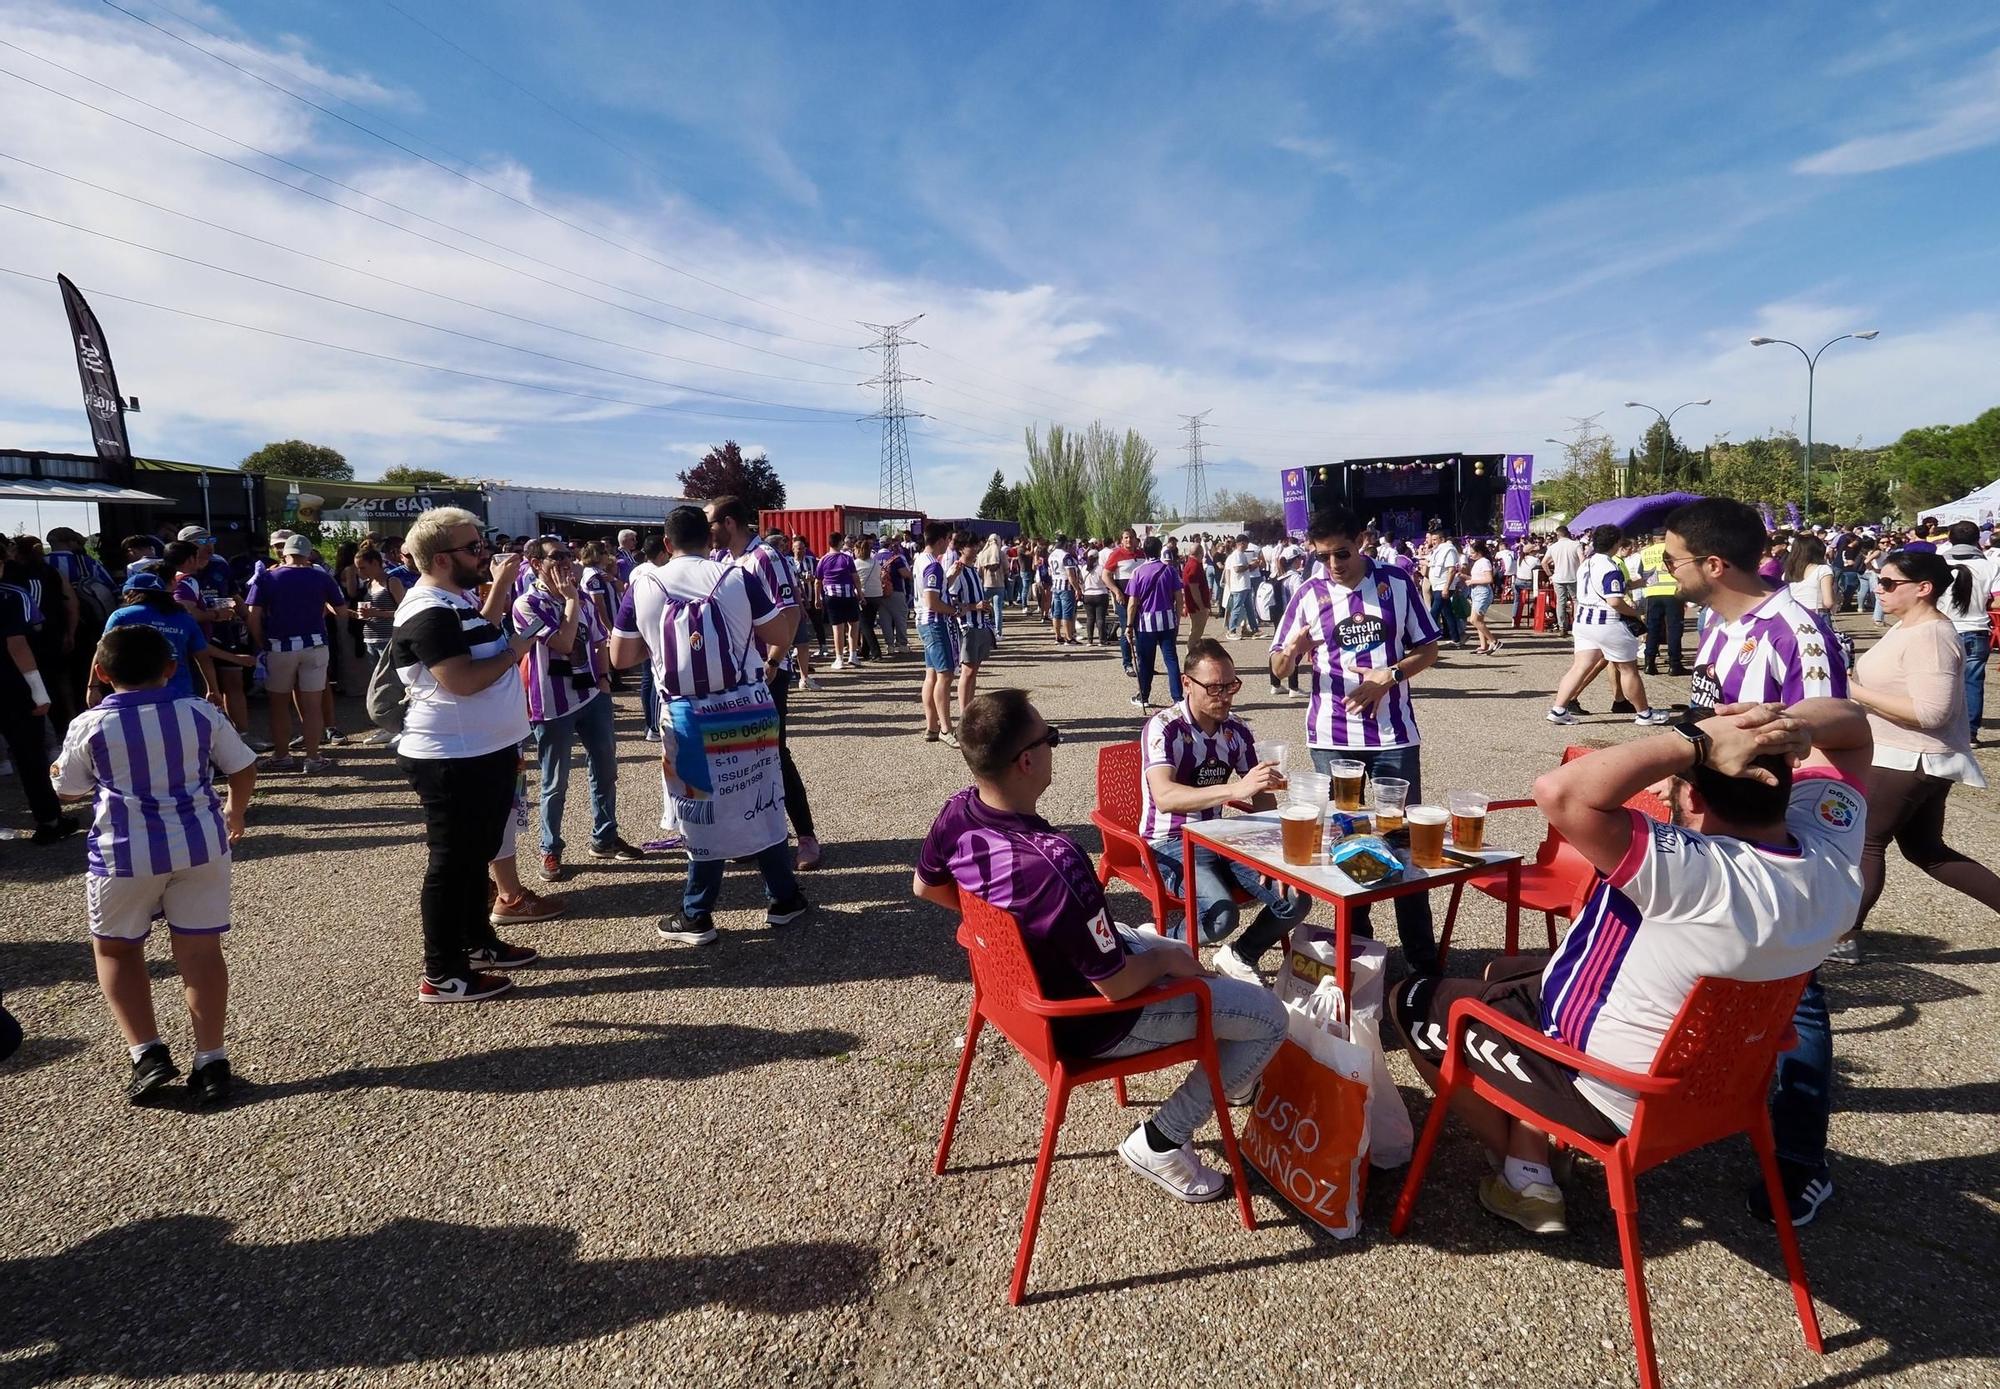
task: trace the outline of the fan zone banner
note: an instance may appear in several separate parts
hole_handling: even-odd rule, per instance
[[[1307,471],[1303,468],[1287,468],[1282,473],[1284,526],[1288,534],[1301,537],[1306,533],[1310,519],[1308,496]]]
[[[1533,511],[1533,455],[1508,454],[1504,462],[1506,487],[1503,500],[1503,539],[1521,539],[1529,533]]]
[[[95,449],[100,459],[114,466],[114,476],[129,481],[132,457],[124,419],[124,405],[106,341],[98,320],[78,289],[65,275],[57,276],[67,315]]]

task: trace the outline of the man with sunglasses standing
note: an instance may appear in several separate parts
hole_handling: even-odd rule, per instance
[[[1042,994],[1050,1000],[1125,999],[1166,978],[1205,979],[1224,1093],[1232,1105],[1247,1102],[1257,1080],[1286,1037],[1286,1014],[1276,995],[1258,985],[1208,975],[1193,952],[1156,936],[1136,934],[1111,922],[1091,859],[1036,811],[1052,780],[1054,754],[1062,739],[1018,688],[979,695],[962,715],[958,736],[975,784],[947,800],[920,849],[912,885],[914,895],[957,912],[961,889],[1014,916]],[[1200,1161],[1192,1137],[1214,1112],[1209,1079],[1198,1065],[1149,1120],[1136,1126],[1117,1150],[1126,1166],[1186,1203],[1207,1202],[1228,1194],[1229,1178]],[[1066,1054],[1078,1057],[1126,1057],[1188,1041],[1196,1035],[1199,1006],[1193,995],[1179,995],[1159,1002],[1053,1023],[1055,1037]]]
[[[1328,508],[1313,514],[1307,532],[1316,563],[1313,576],[1295,590],[1276,629],[1270,650],[1273,680],[1286,679],[1301,663],[1312,663],[1312,689],[1306,712],[1308,746],[1316,769],[1325,774],[1335,760],[1360,761],[1370,777],[1405,779],[1411,804],[1421,801],[1420,737],[1408,682],[1434,665],[1439,655],[1439,635],[1415,581],[1398,566],[1378,564],[1361,545],[1358,519],[1342,508]],[[1394,899],[1398,928],[1407,967],[1415,974],[1430,975],[1439,971],[1429,894],[1418,893]],[[1367,932],[1366,909],[1357,930]]]
[[[619,835],[616,820],[616,742],[609,688],[608,631],[595,601],[583,594],[573,555],[564,541],[543,538],[530,544],[527,554],[536,574],[536,584],[512,606],[514,630],[534,633],[525,679],[528,713],[539,760],[541,877],[552,884],[564,878],[562,822],[567,796],[572,743],[582,742],[592,803],[591,857],[606,860],[639,861],[644,855]]]
[[[1687,599],[1710,609],[1714,618],[1700,641],[1685,723],[1689,727],[1720,709],[1745,702],[1792,706],[1809,698],[1847,698],[1847,670],[1829,621],[1796,601],[1788,587],[1767,588],[1758,571],[1769,540],[1761,517],[1750,505],[1727,498],[1706,498],[1668,514],[1662,561]],[[1808,1224],[1834,1190],[1826,1157],[1833,1077],[1830,1018],[1824,991],[1816,971],[1801,997],[1793,1022],[1799,1044],[1780,1057],[1771,1117],[1792,1224]],[[1761,1182],[1745,1194],[1752,1214],[1769,1222],[1773,1216]]]

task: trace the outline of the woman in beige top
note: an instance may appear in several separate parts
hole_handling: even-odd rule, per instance
[[[1848,693],[1868,710],[1875,741],[1862,865],[1864,889],[1857,932],[1884,888],[1886,847],[1892,839],[1907,859],[1936,880],[2000,912],[2000,876],[1945,845],[1942,834],[1947,795],[1955,782],[1979,788],[1986,785],[1969,747],[1962,676],[1963,652],[1952,623],[1936,606],[1954,587],[1969,588],[1970,576],[1933,553],[1899,549],[1884,561],[1877,584],[1883,609],[1898,621],[1859,661]],[[1963,606],[1963,593],[1952,595]]]

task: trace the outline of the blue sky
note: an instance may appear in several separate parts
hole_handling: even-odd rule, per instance
[[[1177,414],[1210,409],[1211,484],[1271,490],[1283,464],[1415,449],[1555,451],[1541,441],[1593,413],[1625,444],[1653,417],[1621,403],[1715,399],[1676,421],[1694,442],[1803,424],[1803,368],[1789,351],[1747,347],[1754,334],[1814,340],[1879,327],[1881,340],[1836,347],[1821,370],[1818,437],[1876,442],[1995,405],[2000,10],[1989,4],[1490,4],[1475,0],[1191,0],[1153,5],[718,5],[138,0],[60,3],[17,3],[0,15],[8,130],[1,136],[0,202],[74,227],[0,210],[0,265],[50,282],[0,275],[0,443],[76,450],[88,445],[52,276],[61,269],[96,293],[145,453],[228,463],[267,439],[297,435],[341,447],[364,477],[401,462],[514,480],[651,491],[724,436],[769,450],[800,504],[875,500],[879,440],[857,321],[924,315],[908,355],[919,502],[938,514],[970,510],[995,466],[1017,475],[1031,422],[1132,424],[1157,445],[1164,498],[1182,500]],[[120,303],[112,294],[468,373],[449,376]],[[177,33],[406,147],[399,150],[160,33]],[[266,180],[144,133],[159,130],[272,175]],[[292,192],[289,183],[372,212],[374,221]],[[329,175],[383,202],[316,181],[263,155]],[[252,235],[255,242],[130,200],[135,197]],[[137,125],[82,108],[18,78],[80,97]],[[109,94],[43,61],[96,75]]]

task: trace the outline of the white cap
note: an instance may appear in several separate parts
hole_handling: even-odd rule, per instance
[[[314,553],[314,547],[310,539],[303,535],[293,534],[287,537],[283,544],[283,554],[288,555],[309,556]]]

